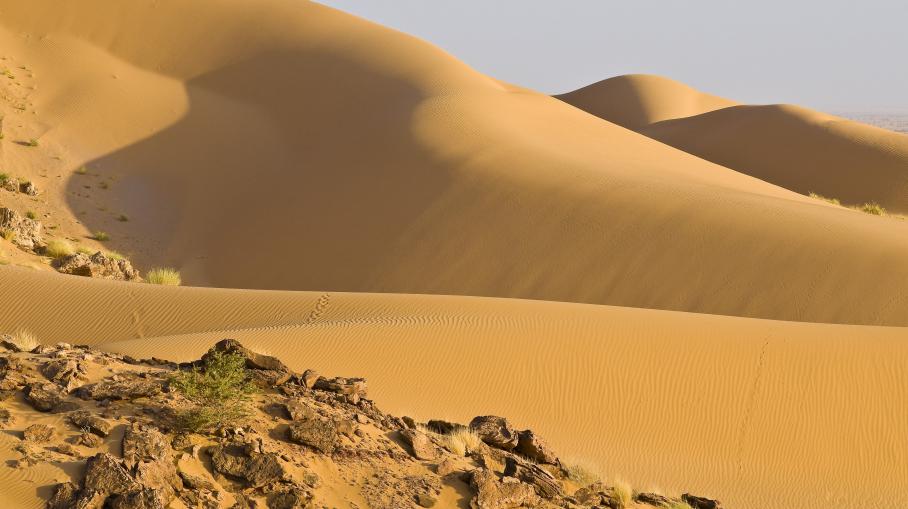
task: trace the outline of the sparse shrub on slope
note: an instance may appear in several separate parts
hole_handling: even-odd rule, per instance
[[[49,257],[55,259],[70,255],[74,253],[74,250],[71,244],[63,240],[57,239],[52,239],[47,244],[44,250],[44,254]]]
[[[150,270],[146,276],[146,281],[152,284],[178,286],[182,284],[181,277],[179,272],[170,268],[155,268]]]
[[[247,372],[245,358],[238,354],[213,351],[206,358],[202,367],[179,372],[170,379],[170,387],[190,402],[191,407],[178,415],[178,424],[185,429],[192,431],[206,431],[233,424],[249,415],[251,396],[257,391]]]
[[[857,206],[857,210],[873,215],[881,216],[886,215],[886,210],[882,206],[875,202],[868,202],[870,203],[865,203],[858,207]]]

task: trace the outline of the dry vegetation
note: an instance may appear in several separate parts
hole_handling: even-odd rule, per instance
[[[151,284],[178,286],[182,284],[182,281],[180,273],[174,269],[170,268],[155,268],[150,270],[146,276],[146,281]]]

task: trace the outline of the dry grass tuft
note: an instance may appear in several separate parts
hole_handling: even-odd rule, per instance
[[[151,284],[178,286],[182,284],[180,273],[174,269],[170,268],[155,268],[150,270],[146,276],[146,281]]]
[[[92,238],[95,240],[100,241],[106,241],[110,239],[110,236],[105,232],[101,231],[97,231],[93,234]]]
[[[628,507],[633,500],[633,491],[629,483],[620,479],[616,479],[613,487],[615,495],[621,503],[622,507]]]
[[[24,329],[18,329],[11,337],[11,341],[20,351],[31,351],[41,344],[40,343],[34,334]]]
[[[870,203],[865,203],[855,208],[865,213],[873,215],[882,216],[887,215],[886,210],[882,206],[875,202],[868,202]]]
[[[48,243],[44,251],[45,255],[54,259],[60,258],[71,255],[75,252],[74,249],[70,243],[64,240],[56,239],[51,239]]]
[[[578,460],[562,460],[562,467],[570,480],[581,486],[587,486],[601,480],[601,476],[597,472],[598,468],[584,461]]]
[[[438,435],[440,441],[444,447],[453,453],[462,456],[475,452],[479,450],[482,442],[479,436],[473,431],[468,428],[459,428],[449,434]]]
[[[813,192],[810,192],[808,196],[811,198],[818,199],[836,205],[841,206],[840,200],[833,198],[829,198]]]

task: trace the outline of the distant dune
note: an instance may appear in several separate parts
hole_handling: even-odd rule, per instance
[[[47,262],[18,251],[0,270],[0,332],[27,327],[45,342],[89,343],[132,355],[190,359],[228,335],[294,363],[293,367],[369,377],[377,403],[398,414],[466,420],[471,412],[500,413],[547,436],[564,455],[584,458],[642,488],[685,489],[723,499],[730,508],[908,507],[908,376],[908,221],[837,207],[803,195],[810,190],[854,204],[873,199],[895,212],[908,212],[904,136],[788,106],[747,107],[654,76],[620,78],[556,99],[482,75],[430,44],[314,3],[298,0],[83,0],[79,2],[0,0],[0,62],[15,78],[0,80],[0,112],[6,115],[0,167],[38,183],[38,197],[2,192],[0,205],[37,212],[49,237],[127,254],[143,272],[159,264],[176,267],[190,289],[74,278],[15,266]],[[0,504],[41,507],[37,494],[63,472],[51,467],[22,472],[0,464]],[[110,234],[107,242],[89,239],[96,230]],[[0,436],[0,447],[15,447],[9,434]]]
[[[890,131],[791,105],[745,106],[696,91],[685,85],[661,77],[634,75],[610,79],[557,97],[585,111],[707,160],[803,194],[815,192],[853,206],[875,201],[894,213],[908,214],[908,135]]]

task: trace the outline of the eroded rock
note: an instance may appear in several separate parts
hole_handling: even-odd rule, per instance
[[[82,410],[71,413],[69,417],[70,422],[77,427],[100,437],[107,437],[113,427],[113,424],[99,416],[86,410]]]
[[[84,488],[108,494],[121,494],[138,491],[140,487],[130,475],[120,461],[108,453],[99,453],[87,460],[84,481]]]
[[[50,426],[43,424],[34,424],[29,426],[24,430],[23,435],[24,440],[31,442],[48,442],[54,437],[54,429]]]
[[[52,264],[57,271],[66,274],[94,278],[130,281],[139,280],[140,276],[138,271],[134,269],[128,260],[112,258],[100,252],[89,255],[82,253],[77,253],[54,260]]]
[[[215,351],[238,354],[246,359],[246,368],[260,370],[270,370],[288,372],[292,371],[288,367],[275,357],[257,353],[245,347],[240,343],[233,339],[225,339],[220,341],[216,344],[202,357],[201,362],[203,363],[211,356],[211,352]]]
[[[522,483],[518,479],[506,477],[500,480],[494,472],[486,469],[476,469],[470,479],[470,485],[475,494],[470,503],[471,509],[509,509],[523,507],[533,507],[540,502],[532,486]]]
[[[518,444],[518,433],[505,418],[497,416],[477,416],[470,422],[469,427],[487,444],[491,446],[506,450],[513,450]]]
[[[84,385],[77,390],[77,394],[84,399],[105,400],[110,400],[133,399],[143,397],[150,397],[159,394],[162,390],[162,384],[156,380],[136,377],[116,376],[109,379],[106,379],[94,384]]]
[[[50,383],[35,383],[28,386],[26,390],[26,400],[37,410],[47,412],[52,411],[63,399],[64,395],[61,389],[56,384]]]
[[[419,460],[435,460],[440,454],[439,450],[426,434],[421,431],[413,429],[405,429],[400,432],[401,436],[410,447],[412,455]]]
[[[720,509],[723,507],[720,501],[697,496],[686,493],[682,495],[682,500],[694,509]]]
[[[311,419],[291,423],[288,429],[288,438],[292,441],[299,444],[305,445],[324,453],[329,454],[335,450],[338,438],[337,427],[334,420],[316,417]]]
[[[518,443],[515,449],[516,452],[538,463],[557,465],[560,462],[555,454],[542,438],[537,435],[531,430],[525,430],[518,433]]]
[[[12,210],[7,208],[0,208],[0,232],[4,232],[9,236],[12,243],[21,248],[27,250],[34,250],[38,248],[43,244],[42,229],[41,223],[23,216]]]

